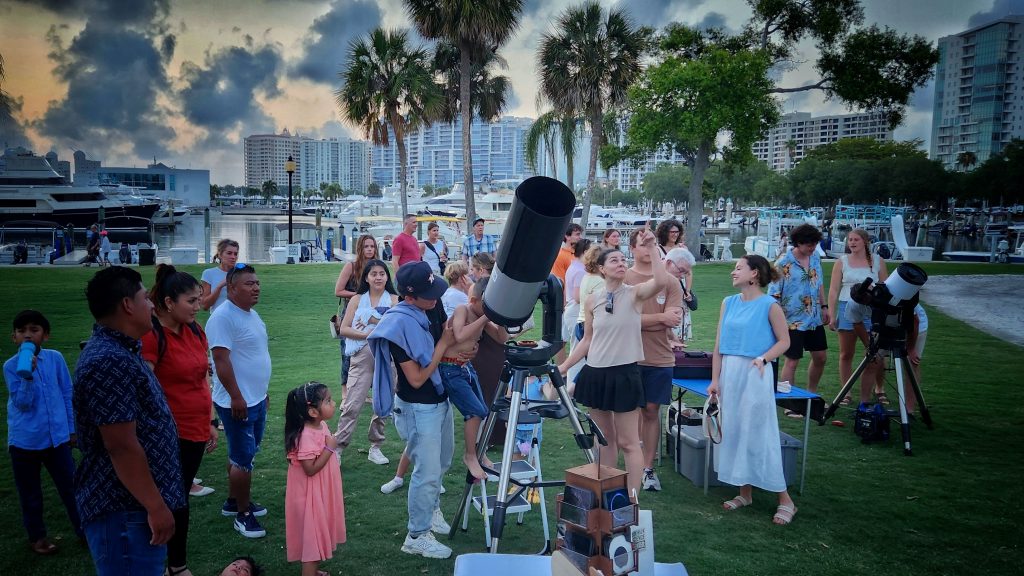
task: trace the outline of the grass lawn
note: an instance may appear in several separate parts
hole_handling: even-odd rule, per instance
[[[903,457],[900,442],[865,446],[854,436],[848,411],[837,414],[849,424],[846,428],[812,426],[805,495],[793,494],[800,511],[791,527],[773,527],[774,497],[757,492],[753,507],[724,514],[719,503],[735,494],[732,488],[713,488],[708,496],[675,472],[667,458],[660,468],[663,492],[641,494],[641,506],[653,510],[657,561],[683,561],[691,574],[1020,574],[1020,548],[1024,538],[1022,500],[1016,492],[1024,472],[1024,394],[1021,387],[1022,350],[929,308],[930,326],[922,380],[936,429],[913,426],[915,457]],[[269,535],[261,540],[244,540],[218,512],[226,489],[224,444],[204,460],[200,475],[217,493],[191,500],[190,566],[196,575],[214,575],[236,555],[250,554],[268,567],[268,574],[298,573],[298,565],[286,565],[283,503],[287,465],[282,450],[283,404],[287,390],[313,379],[328,383],[340,401],[338,343],[328,336],[327,319],[338,305],[332,294],[337,266],[256,266],[263,283],[262,301],[257,309],[268,326],[273,372],[267,433],[254,475],[254,497],[270,509],[264,523]],[[398,551],[406,531],[406,489],[384,496],[378,487],[393,476],[394,465],[378,466],[365,460],[367,409],[352,445],[342,458],[348,540],[322,568],[333,574],[452,574],[454,562],[414,558]],[[62,352],[73,370],[80,340],[88,337],[92,323],[84,298],[84,285],[96,268],[3,268],[0,272],[0,320],[6,327],[17,310],[30,307],[42,310],[54,326],[49,346]],[[47,528],[62,548],[56,557],[38,558],[27,547],[8,459],[0,459],[0,575],[93,574],[87,549],[76,541],[50,481],[44,476]],[[720,299],[732,293],[726,264],[699,265],[694,275],[702,307],[694,315],[694,349],[711,349]],[[585,462],[563,421],[546,423],[542,455],[547,478],[560,477],[563,469]],[[534,511],[520,527],[511,521],[505,530],[501,552],[532,553],[541,547],[539,512]],[[1022,266],[935,264],[924,266],[931,275],[1024,273]],[[468,533],[459,533],[451,544],[457,554],[484,550],[481,517],[472,515]],[[464,469],[458,462],[447,476],[443,508],[451,519],[463,488]],[[830,358],[821,387],[828,401],[838,390],[836,337],[830,332]],[[391,426],[384,451],[396,464],[402,445]],[[802,423],[784,418],[781,427],[793,436],[802,437]],[[14,346],[4,339],[3,358],[14,355]],[[148,286],[155,270],[142,270]],[[198,277],[202,267],[185,267]],[[796,384],[806,383],[802,369]],[[0,422],[6,438],[6,416]]]

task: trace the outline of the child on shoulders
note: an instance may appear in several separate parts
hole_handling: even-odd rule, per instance
[[[13,319],[12,340],[19,349],[24,342],[35,344],[35,355],[32,361],[31,377],[24,378],[17,373],[18,354],[9,359],[3,366],[4,378],[9,390],[7,408],[9,453],[12,461],[12,470],[22,511],[22,518],[32,551],[43,556],[57,553],[57,546],[48,539],[43,519],[43,496],[41,484],[41,467],[46,466],[66,510],[73,529],[80,538],[84,538],[74,492],[74,462],[71,450],[77,440],[72,404],[72,385],[70,372],[62,355],[58,351],[41,348],[50,336],[50,325],[45,315],[33,310],[22,310]]]

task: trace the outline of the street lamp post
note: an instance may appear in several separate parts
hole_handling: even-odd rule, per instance
[[[296,166],[292,156],[289,155],[285,164],[285,170],[288,175],[288,244],[291,245],[293,241],[292,220],[293,216],[292,195],[292,181]]]

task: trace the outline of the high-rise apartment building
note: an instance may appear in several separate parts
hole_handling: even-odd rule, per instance
[[[322,183],[339,185],[345,192],[363,194],[367,193],[370,180],[370,147],[369,142],[344,138],[333,138],[321,140],[301,140],[299,160],[301,166],[299,184],[302,190],[319,190]]]
[[[525,135],[534,120],[527,118],[503,117],[493,122],[484,122],[474,117],[471,127],[471,137],[473,172],[475,181],[523,178],[532,174],[527,168],[525,160]],[[449,187],[463,180],[462,161],[461,119],[451,124],[437,123],[420,128],[406,135],[406,145],[408,153],[408,185],[415,186]],[[381,186],[397,185],[400,180],[400,162],[393,134],[389,134],[389,146],[374,146],[371,155],[372,181]]]
[[[300,157],[300,141],[306,140],[297,136],[292,136],[286,128],[281,134],[252,135],[244,138],[244,158],[245,184],[248,188],[261,189],[264,182],[272,180],[276,183],[280,191],[285,191],[288,184],[288,175],[284,168],[287,158],[291,155],[296,163],[296,172],[293,176],[293,189],[299,185],[298,177],[301,170]]]
[[[848,138],[871,138],[881,141],[893,141],[893,133],[884,114],[880,113],[861,113],[814,117],[809,113],[796,112],[784,115],[779,124],[770,130],[767,136],[752,146],[752,151],[755,157],[777,172],[787,171],[795,166],[813,148]]]
[[[965,152],[973,153],[977,164],[981,164],[1015,138],[1024,138],[1024,88],[1021,49],[1024,38],[1024,16],[1012,15],[958,34],[941,38],[938,43],[939,59],[936,70],[930,155],[933,160],[938,160],[948,169],[957,168],[959,155]]]

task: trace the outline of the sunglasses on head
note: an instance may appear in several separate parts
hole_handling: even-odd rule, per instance
[[[614,312],[614,293],[608,292],[607,294],[605,308],[606,312],[610,314]]]
[[[241,262],[237,262],[234,267],[236,270],[240,270],[245,268],[249,265],[248,264]]]

